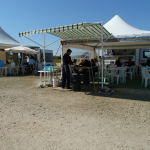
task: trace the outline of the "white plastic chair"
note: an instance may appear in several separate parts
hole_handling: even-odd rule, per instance
[[[99,74],[98,78],[102,76],[102,66],[98,66],[98,76]],[[105,73],[105,71],[106,67],[104,65],[103,67],[103,71],[104,69],[103,73]]]
[[[142,75],[142,67],[144,66],[140,65],[139,66],[139,70],[141,77]]]
[[[11,67],[13,67],[11,68],[15,67],[15,63],[13,61],[10,66]]]
[[[97,75],[98,85],[100,80],[100,79],[102,75],[102,67],[100,66],[98,66],[98,70]]]
[[[104,73],[104,84],[106,80],[106,76],[109,83],[110,81],[111,73],[109,73],[109,69],[107,68],[105,68]]]
[[[146,76],[145,69],[147,68],[143,67],[142,66],[141,71],[142,78],[141,87],[143,84]]]
[[[7,66],[3,66],[5,67],[0,68],[0,73],[2,76],[5,71],[5,76],[7,76],[7,71],[8,73],[7,69],[8,70]]]
[[[96,66],[97,68],[97,72],[95,72],[95,78],[97,75],[97,79],[100,77],[101,73],[100,66]]]
[[[116,66],[114,65],[109,65],[108,68],[114,68]]]
[[[136,66],[132,66],[130,67],[128,72],[125,73],[128,74],[129,74],[129,77],[132,81],[132,77],[136,78],[135,77]]]
[[[14,70],[17,70],[17,76],[18,74],[19,66],[15,66],[15,63],[13,61],[10,65],[9,70],[10,75],[11,75],[13,71],[14,74]]]
[[[145,87],[149,86],[148,85],[148,81],[149,81],[149,85],[150,85],[150,81],[149,78],[150,80],[150,75],[147,69],[145,71],[146,75],[145,80]]]
[[[149,86],[148,85],[148,81],[149,81],[149,85],[150,85],[150,81],[149,78],[150,80],[150,75],[147,69],[148,68],[142,67],[142,80],[141,87],[143,84],[145,79],[145,87]]]
[[[115,78],[117,82],[118,85],[119,82],[119,78],[122,84],[123,82],[123,84],[126,83],[126,73],[127,67],[118,67],[116,71],[116,75],[114,75]]]

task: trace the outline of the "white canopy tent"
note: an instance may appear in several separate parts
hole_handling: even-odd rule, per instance
[[[105,48],[108,49],[135,49],[135,64],[138,65],[139,65],[140,57],[140,49],[149,48],[150,48],[150,31],[142,30],[136,28],[132,26],[122,19],[120,16],[116,15],[111,19],[111,20],[107,22],[104,26],[110,33],[112,33],[114,39],[116,39],[116,42],[106,42],[105,44]]]
[[[112,42],[111,40],[107,40],[109,41],[104,44],[105,49],[123,49],[140,48],[149,48],[150,46],[150,31],[141,30],[134,27],[129,24],[120,17],[121,16],[115,15],[111,20],[107,22],[104,26],[113,36],[112,39],[116,39],[116,41]]]
[[[36,51],[32,49],[28,48],[30,47],[20,46],[16,46],[18,47],[13,47],[5,49],[3,49],[7,52],[11,52],[10,51],[13,53],[19,53],[32,54],[38,54],[38,51]]]
[[[10,47],[16,46],[20,46],[22,44],[20,43],[16,40],[13,38],[8,34],[0,27],[0,49],[4,49]]]
[[[38,54],[39,52],[29,48],[30,47],[26,47],[22,45],[22,46],[13,47],[5,49],[3,49],[7,52],[18,53],[22,53],[22,60],[23,58],[23,53],[32,55],[33,54]],[[23,61],[22,62],[23,64]]]
[[[29,48],[22,48],[21,44],[22,46],[22,44],[16,40],[7,33],[0,27],[0,50],[2,50],[1,52],[1,59],[4,60],[2,59],[4,55],[6,58],[7,56],[8,55],[5,53],[10,51],[14,53],[20,53],[33,54],[37,54],[37,51],[31,49],[30,51]],[[34,47],[34,48],[38,46],[28,46],[30,47]],[[3,50],[6,49],[5,52]],[[16,48],[16,52],[15,50]],[[8,48],[10,49],[7,49]]]
[[[143,34],[141,35],[150,34],[150,31],[141,30],[134,27],[129,24],[120,17],[121,16],[115,15],[111,20],[107,22],[104,26],[109,32],[113,34],[113,36],[117,36],[115,37],[122,36],[129,36],[138,35]]]
[[[120,17],[117,15],[116,15],[109,21],[105,24],[104,23],[104,28],[110,33],[113,35],[103,44],[104,49],[124,49],[141,48],[149,48],[150,46],[150,31],[141,30],[134,27],[129,24]],[[85,48],[92,49],[93,47],[99,49],[101,49],[101,42],[95,38],[96,39],[92,39],[92,38],[85,41],[80,39],[78,40],[67,40],[65,46],[70,45],[70,47],[77,48],[81,47],[82,50],[85,46]],[[104,39],[106,39],[105,37]],[[94,54],[93,55],[94,57]]]

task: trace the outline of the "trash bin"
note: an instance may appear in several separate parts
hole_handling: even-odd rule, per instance
[[[53,81],[53,87],[59,87],[59,78],[54,78]]]
[[[83,84],[85,85],[89,85],[89,73],[87,72],[85,72],[82,74],[83,78]]]
[[[73,75],[72,82],[72,91],[81,91],[81,80],[82,76],[78,73],[75,75]]]

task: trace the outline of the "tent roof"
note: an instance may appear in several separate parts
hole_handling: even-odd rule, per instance
[[[133,34],[131,35],[136,34],[150,34],[150,31],[141,30],[134,27],[129,24],[120,17],[121,16],[115,15],[111,20],[107,22],[104,26],[107,30],[115,36],[116,35],[128,35]]]
[[[13,38],[8,34],[0,27],[0,48],[2,49],[8,47],[17,46],[21,45],[18,41]]]
[[[22,32],[19,33],[19,36],[24,36],[30,34],[30,35],[32,34],[43,33],[43,32],[51,34],[56,36],[64,40],[68,40],[81,39],[89,39],[96,38],[96,36],[97,35],[99,38],[102,34],[102,24],[100,23],[86,23],[87,22],[83,23],[75,24],[63,26],[53,28],[49,28],[37,30]],[[110,35],[110,34],[104,27],[103,29],[103,36],[106,37]],[[92,30],[94,31],[95,33],[94,32],[93,34]],[[95,36],[95,34],[96,33],[96,35]]]
[[[13,53],[20,53],[33,54],[38,54],[39,52],[28,47],[22,45],[22,46],[13,47],[4,49],[4,50],[8,52],[11,51]]]
[[[140,48],[146,48],[150,47],[150,31],[141,30],[134,27],[130,25],[117,15],[116,15],[109,21],[103,27],[113,35],[111,36],[106,40],[106,37],[105,39],[106,41],[103,46],[104,49],[121,49]],[[101,48],[102,44],[101,43],[98,39],[94,38],[96,39],[90,39],[86,41],[84,40],[72,40],[62,41],[62,44],[67,45],[65,44],[73,45],[88,46],[90,47]]]

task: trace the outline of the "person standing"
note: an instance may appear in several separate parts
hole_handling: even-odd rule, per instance
[[[70,86],[70,73],[69,66],[67,66],[72,64],[71,57],[68,55],[70,55],[72,51],[71,51],[69,48],[65,54],[64,53],[63,60],[62,75],[62,88],[65,88],[65,84],[67,79],[67,89],[71,89]]]
[[[31,58],[29,60],[30,71],[31,71],[34,76],[34,63],[35,65],[34,57],[32,55]]]

